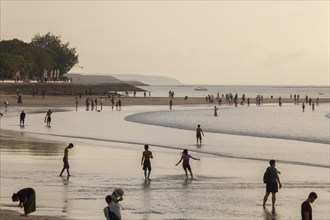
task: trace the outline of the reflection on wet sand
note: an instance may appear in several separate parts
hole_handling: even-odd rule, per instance
[[[278,216],[276,212],[276,210],[273,206],[272,211],[269,211],[265,206],[264,208],[264,216],[265,218],[263,219],[268,220],[280,220],[280,218],[278,218]]]
[[[69,184],[69,180],[70,176],[65,176],[67,177],[61,176],[63,177],[59,177],[62,179],[63,185],[64,186],[63,189],[63,194],[62,192],[63,198],[63,203],[62,212],[67,213],[70,208],[70,201],[68,197],[68,192],[69,192],[68,188],[70,187]]]
[[[23,153],[23,154],[28,153],[34,156],[52,156],[60,154],[62,154],[62,150],[63,146],[57,143],[53,142],[46,142],[39,140],[21,132],[9,131],[1,131],[0,135],[1,143],[0,148],[2,153],[8,152],[12,152]]]

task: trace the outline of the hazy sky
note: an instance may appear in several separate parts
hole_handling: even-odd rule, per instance
[[[79,55],[79,64],[83,69],[75,67],[70,72],[85,73],[97,73],[161,75],[175,78],[186,84],[226,84],[315,85],[329,85],[329,0],[319,1],[27,1],[10,1],[1,0],[1,40],[19,39],[29,43],[35,34],[51,32],[56,35],[60,35],[63,42],[69,42],[71,47],[75,47]]]

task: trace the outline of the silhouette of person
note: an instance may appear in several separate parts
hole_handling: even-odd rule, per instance
[[[63,161],[64,165],[59,176],[62,176],[62,174],[66,168],[68,176],[71,176],[69,170],[68,154],[68,150],[74,147],[74,146],[71,142],[64,150],[64,154]]]

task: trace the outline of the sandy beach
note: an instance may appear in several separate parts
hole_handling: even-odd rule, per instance
[[[35,114],[29,114],[24,129],[18,126],[16,114],[22,107],[15,104],[9,106],[9,110],[1,119],[1,219],[23,219],[19,216],[22,212],[10,199],[12,193],[24,187],[33,186],[37,192],[37,211],[31,214],[30,219],[104,219],[102,211],[105,206],[104,197],[119,186],[125,189],[123,219],[177,219],[184,216],[189,219],[299,219],[300,204],[310,191],[316,190],[320,196],[313,206],[316,219],[328,219],[329,207],[329,188],[328,164],[320,166],[297,164],[285,156],[288,152],[287,145],[294,152],[308,152],[310,148],[323,150],[320,156],[326,156],[327,150],[324,145],[286,140],[214,134],[206,132],[205,143],[202,148],[196,148],[193,131],[175,129],[129,122],[124,120],[126,116],[142,112],[168,111],[168,98],[123,98],[123,105],[128,104],[122,111],[112,111],[108,104],[101,113],[85,112],[83,102],[76,113],[74,109],[74,97],[55,97],[41,99],[26,98],[22,105]],[[264,185],[261,180],[264,170],[268,165],[269,155],[279,158],[278,168],[282,171],[282,182],[284,186],[278,195],[276,215],[271,214],[269,205],[264,211],[261,202],[264,192]],[[185,182],[182,166],[175,167],[183,147],[188,148],[191,154],[202,159],[190,163],[198,181]],[[143,179],[143,174],[140,163],[144,143],[148,143],[155,157],[153,161],[152,182],[146,185]],[[63,148],[71,141],[77,146],[70,152],[71,178],[57,177],[62,165]],[[201,98],[176,98],[177,110],[212,107]],[[54,113],[54,121],[50,129],[42,124],[43,112],[49,108],[55,108],[59,111]],[[251,144],[256,148],[246,152],[243,146]],[[103,128],[101,124],[102,120],[109,120],[109,125]],[[327,158],[314,158],[314,164]],[[193,214],[194,209],[205,210]],[[200,203],[200,198],[205,198],[206,202]],[[15,96],[11,96],[11,102],[15,102]],[[222,216],[214,216],[219,210]],[[233,145],[238,149],[233,151]],[[271,147],[263,150],[264,146]],[[312,150],[310,155],[315,154]]]

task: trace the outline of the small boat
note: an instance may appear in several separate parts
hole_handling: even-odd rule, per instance
[[[199,87],[195,88],[195,91],[207,91],[207,89],[203,87]]]

